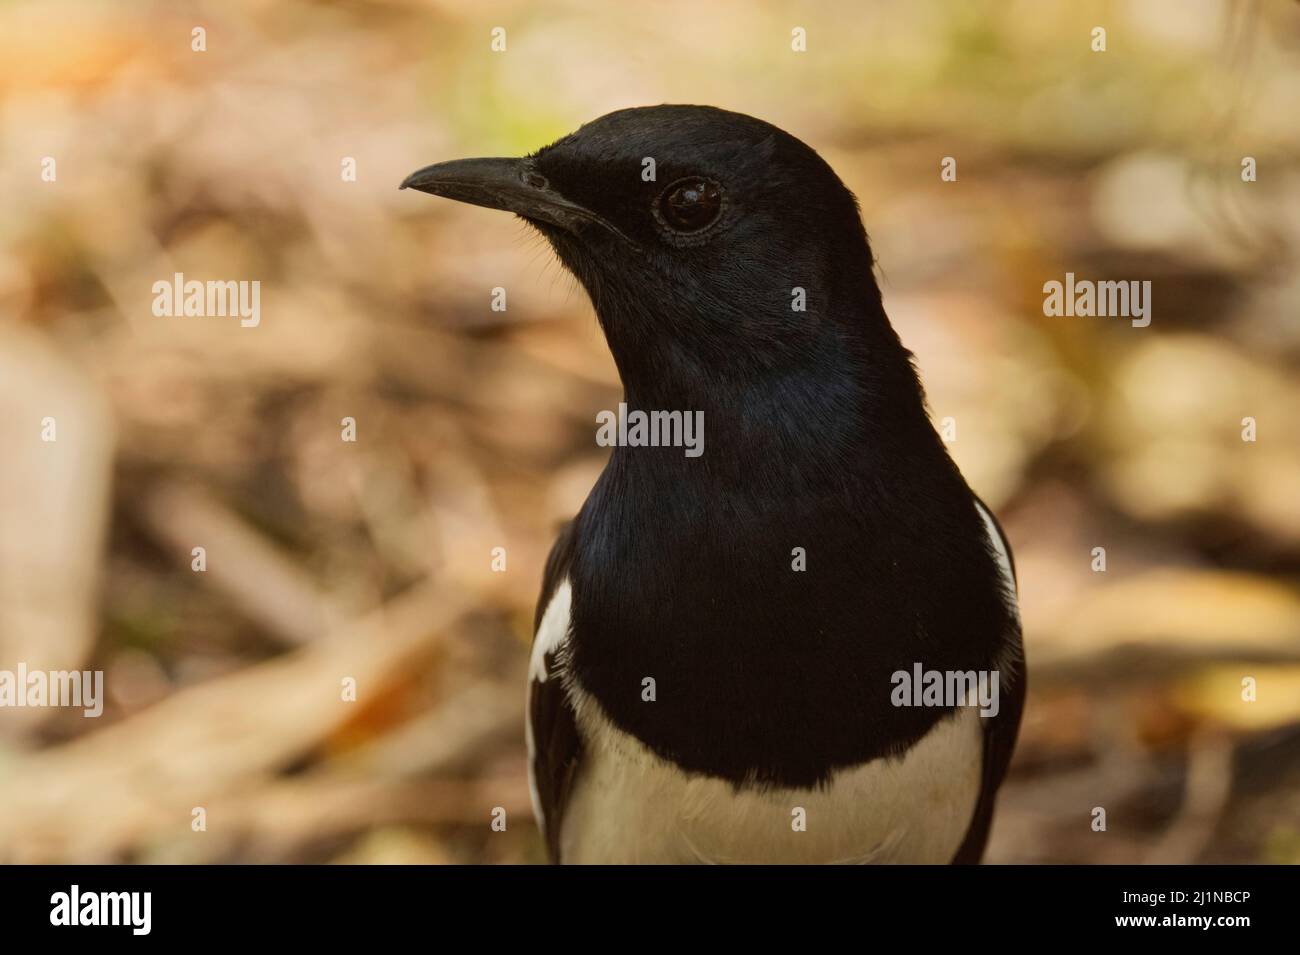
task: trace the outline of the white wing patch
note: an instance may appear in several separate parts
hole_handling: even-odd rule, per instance
[[[1007,591],[1013,597],[1017,595],[1017,588],[1007,546],[1000,533],[994,520],[989,512],[977,499],[976,506],[984,522],[987,534],[997,559]]]
[[[545,683],[548,677],[545,659],[546,655],[555,653],[568,637],[572,593],[570,581],[566,578],[559,585],[545,611],[533,643],[530,660],[529,675],[530,679]]]
[[[567,578],[560,583],[544,613],[533,643],[530,659],[527,708],[525,719],[525,731],[528,759],[528,777],[532,807],[540,831],[545,834],[546,825],[536,781],[535,754],[535,742],[531,716],[531,698],[533,682],[545,683],[548,678],[546,655],[557,653],[567,639],[570,625],[570,612],[572,593],[570,582]]]
[[[1019,627],[1020,615],[1018,605],[1018,590],[1010,559],[1008,545],[1002,536],[991,514],[978,499],[974,501],[983,521],[999,567],[1008,599],[1008,607]],[[1023,652],[1020,638],[1018,633],[1013,640],[1007,641],[997,659],[998,670],[1006,681],[1007,675],[1023,668]]]

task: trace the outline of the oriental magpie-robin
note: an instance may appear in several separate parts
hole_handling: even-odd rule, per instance
[[[967,486],[930,423],[914,364],[886,317],[856,199],[810,147],[766,122],[711,107],[661,106],[612,112],[525,159],[462,159],[422,168],[402,186],[517,214],[540,230],[589,294],[618,368],[628,409],[698,415],[708,439],[697,457],[657,442],[619,444],[577,517],[562,532],[547,563],[531,658],[527,733],[535,810],[552,860],[567,862],[978,862],[1021,721],[1025,681],[1011,552],[993,517]],[[976,685],[994,687],[994,705],[973,706]]]

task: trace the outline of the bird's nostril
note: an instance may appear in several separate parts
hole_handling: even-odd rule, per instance
[[[547,179],[539,173],[533,172],[527,172],[523,178],[525,183],[530,187],[541,190],[546,188],[549,184]]]

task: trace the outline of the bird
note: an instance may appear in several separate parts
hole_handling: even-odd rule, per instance
[[[1001,526],[964,480],[931,422],[915,359],[888,321],[857,199],[816,150],[772,123],[711,106],[663,105],[613,111],[525,157],[457,159],[423,167],[400,187],[514,214],[539,231],[587,293],[620,377],[627,409],[699,415],[705,439],[696,456],[669,442],[616,442],[586,501],[560,532],[545,567],[528,670],[526,735],[533,806],[550,862],[580,864],[978,863],[1022,720],[1026,678],[1013,556]],[[971,694],[937,694],[916,706],[896,681],[912,672],[987,676],[998,698],[996,707],[971,706]]]

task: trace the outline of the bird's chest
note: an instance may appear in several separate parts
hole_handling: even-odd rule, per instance
[[[685,863],[947,863],[952,859],[970,823],[979,792],[983,739],[975,710],[962,708],[937,724],[907,752],[836,771],[825,784],[812,788],[737,786],[716,777],[689,773],[655,755],[635,738],[617,728],[579,691],[577,700],[584,755],[561,830],[561,854],[566,862]]]
[[[926,735],[945,715],[940,709],[893,705],[893,675],[922,663],[927,670],[966,671],[987,669],[1002,622],[969,612],[945,591],[952,577],[901,566],[886,546],[862,547],[862,535],[823,530],[819,535],[774,532],[766,538],[733,536],[699,560],[690,549],[654,552],[654,559],[605,559],[594,570],[580,557],[575,563],[571,638],[565,661],[572,680],[594,699],[611,722],[659,756],[688,771],[736,783],[754,781],[795,789],[825,783],[834,769],[868,763],[906,747]]]

